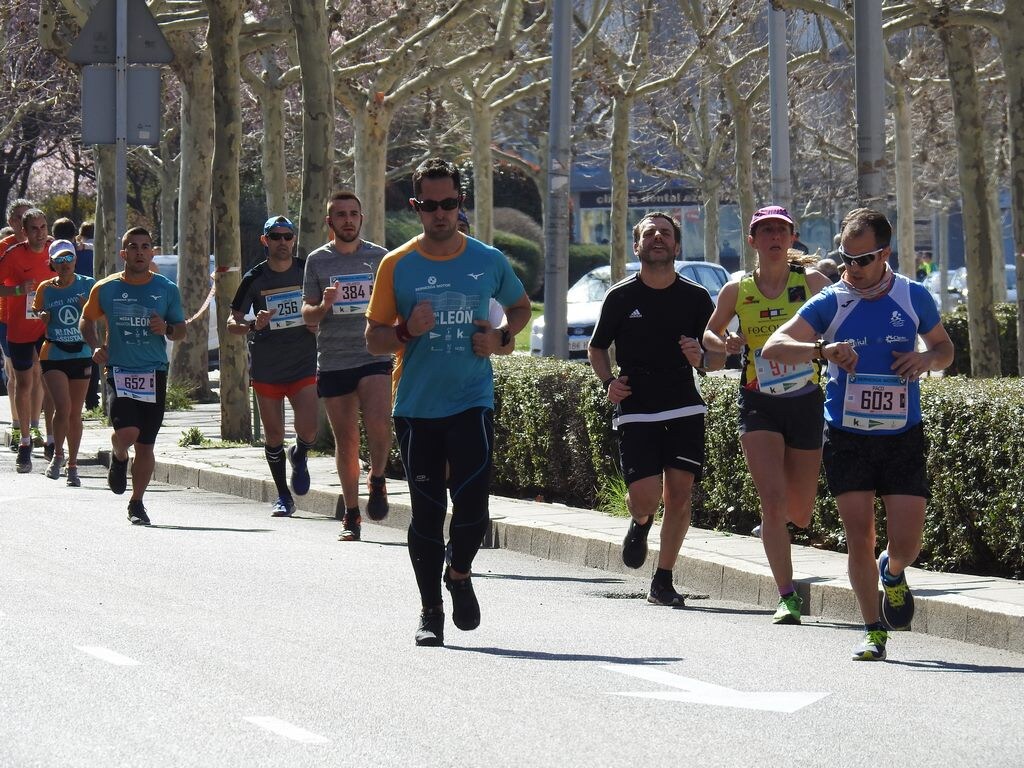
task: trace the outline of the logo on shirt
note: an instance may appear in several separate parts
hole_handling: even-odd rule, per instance
[[[759,300],[752,295],[744,295],[743,303],[748,305],[753,304],[759,303]]]
[[[857,300],[855,298],[851,298],[844,302],[840,305],[842,308],[845,308]]]
[[[629,316],[630,319],[634,319],[634,318],[638,319],[642,318],[642,314],[640,313],[639,309],[634,309],[632,313]]]
[[[806,294],[804,286],[794,286],[788,288],[788,298],[789,302],[802,302],[806,301]]]
[[[898,328],[902,327],[905,323],[904,319],[899,310],[893,310],[890,320],[891,327]]]
[[[762,319],[767,319],[776,317],[780,317],[785,315],[785,310],[777,308],[772,308],[774,309],[763,310],[759,312],[759,317]]]
[[[897,343],[902,343],[910,341],[906,336],[887,335],[885,338],[885,342],[890,344]]]
[[[477,280],[485,274],[486,273],[467,273],[468,276],[475,280]]]
[[[431,275],[433,276],[429,276],[427,281],[428,285],[432,286],[436,285],[437,281],[437,280],[436,276]]]

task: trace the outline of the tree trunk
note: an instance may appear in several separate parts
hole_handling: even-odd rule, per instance
[[[913,280],[916,276],[915,240],[914,233],[914,209],[912,152],[913,140],[911,120],[912,106],[910,95],[902,74],[893,75],[895,138],[895,176],[896,206],[898,214],[896,240],[899,251],[899,272]]]
[[[740,211],[741,238],[744,270],[751,271],[756,264],[756,253],[747,242],[746,233],[748,224],[755,210],[752,159],[753,143],[751,125],[751,117],[749,105],[731,87],[727,92],[731,105],[734,132],[736,171],[735,176],[736,190]]]
[[[324,3],[307,0],[290,0],[291,15],[295,30],[302,82],[303,116],[303,151],[302,196],[297,253],[304,255],[318,247],[326,240],[324,219],[333,181],[334,84],[331,65],[328,22]],[[380,200],[380,215],[383,223],[383,185]]]
[[[715,180],[707,179],[701,187],[704,204],[704,241],[703,256],[704,260],[715,263],[719,263],[719,249],[720,205],[719,201],[720,185]]]
[[[107,276],[119,270],[120,233],[115,233],[116,221],[115,192],[116,154],[114,145],[95,145],[93,149],[96,172],[97,200],[94,235],[94,274],[97,279]]]
[[[268,215],[289,215],[285,163],[284,135],[285,131],[284,110],[284,88],[280,82],[281,72],[272,54],[265,54],[262,59],[265,73],[263,85],[259,92],[261,115],[263,123],[262,154],[262,171]]]
[[[626,254],[632,251],[630,246],[628,198],[629,189],[628,170],[628,152],[632,99],[622,94],[616,94],[613,98],[611,146],[609,157],[612,201],[610,217],[611,277],[613,284],[625,277]]]
[[[474,221],[473,236],[489,244],[493,243],[493,197],[492,126],[493,114],[488,104],[482,99],[474,99],[470,109],[471,123],[473,170],[473,197]]]
[[[1000,375],[1000,358],[998,329],[990,298],[992,294],[992,252],[998,239],[992,236],[988,206],[987,159],[984,146],[982,117],[970,30],[960,27],[940,29],[946,57],[954,108],[954,117],[958,146],[958,161],[962,202],[962,212],[968,288],[968,319],[972,377],[990,377]]]
[[[392,116],[392,109],[373,99],[368,99],[365,109],[357,111],[353,117],[355,132],[355,147],[356,193],[362,203],[364,218],[362,233],[363,238],[379,245],[385,245],[385,189],[388,131]]]
[[[217,262],[218,268],[238,270],[241,263],[239,204],[240,193],[239,168],[242,129],[238,40],[241,23],[241,6],[233,0],[207,0],[210,20],[206,43],[212,55],[214,91],[215,132],[211,195]],[[220,367],[221,434],[223,439],[250,441],[252,436],[251,415],[249,407],[246,351],[243,337],[224,334],[220,346]],[[229,304],[239,283],[239,273],[234,271],[223,274],[216,280],[218,311],[218,328],[224,327],[230,311]]]
[[[198,49],[187,33],[174,32],[166,36],[175,53],[175,69],[181,82],[180,129],[180,158],[178,192],[178,224],[177,251],[179,259],[178,282],[187,318],[196,313],[208,294],[209,282],[211,169],[214,146],[213,77],[211,56],[208,49]],[[200,401],[212,401],[213,393],[209,383],[207,345],[210,314],[206,312],[190,324],[185,338],[173,345],[169,379],[190,388]],[[225,332],[218,334],[223,338],[229,335]]]
[[[1010,149],[1010,185],[1012,209],[1012,228],[1016,254],[1017,322],[1018,374],[1024,378],[1024,111],[1020,107],[1024,102],[1024,3],[1004,3],[1003,15],[1007,24],[1007,33],[1001,40],[1002,56],[1007,83],[1008,129]]]

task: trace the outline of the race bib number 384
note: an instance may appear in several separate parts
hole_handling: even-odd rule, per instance
[[[332,283],[339,283],[339,288],[333,306],[333,313],[342,315],[347,314],[365,313],[369,302],[372,289],[373,277],[371,273],[340,275],[331,278]]]
[[[861,375],[850,375],[847,380],[842,422],[844,427],[859,431],[889,430],[900,429],[906,425],[908,416],[908,390],[906,380],[894,375]]]

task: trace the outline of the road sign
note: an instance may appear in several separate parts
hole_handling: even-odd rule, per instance
[[[100,0],[94,8],[81,32],[69,51],[68,57],[70,61],[80,64],[114,64],[116,60],[116,0]],[[173,53],[144,0],[127,0],[127,64],[160,64],[173,62]]]
[[[116,98],[115,68],[107,65],[87,65],[82,68],[82,143],[86,145],[97,144],[114,144],[116,140],[115,102]],[[162,104],[161,99],[161,70],[154,67],[130,67],[127,71],[127,102],[132,105],[127,123],[126,144],[131,145],[145,145],[156,146],[159,142]]]

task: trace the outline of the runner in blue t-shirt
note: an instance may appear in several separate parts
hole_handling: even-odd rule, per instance
[[[826,431],[823,457],[829,489],[835,497],[847,537],[850,579],[865,622],[866,636],[853,653],[854,660],[880,660],[886,657],[887,628],[909,628],[915,603],[904,573],[920,553],[926,504],[929,493],[925,461],[925,438],[921,421],[919,375],[950,366],[954,348],[926,289],[889,269],[891,226],[883,214],[864,207],[850,212],[843,222],[840,254],[847,267],[842,280],[820,292],[769,338],[762,351],[763,358],[793,365],[820,358],[828,362],[825,411]],[[888,543],[875,563],[874,501],[876,493],[882,497],[886,512]],[[884,588],[880,617],[878,605],[878,576]],[[924,341],[925,351],[918,351],[918,338]]]
[[[93,361],[106,367],[106,378],[110,393],[109,418],[114,428],[108,485],[115,494],[123,494],[127,488],[128,448],[135,446],[135,458],[132,468],[132,495],[128,505],[128,518],[133,525],[149,525],[150,521],[143,503],[143,496],[151,478],[155,462],[153,447],[163,419],[166,394],[168,358],[166,340],[182,340],[187,332],[179,290],[175,284],[150,270],[154,254],[151,236],[145,228],[137,227],[128,230],[122,239],[121,258],[124,262],[124,270],[101,280],[93,288],[84,309],[80,327],[85,342],[94,349]],[[106,343],[100,344],[96,323],[101,318],[106,318]]]
[[[54,240],[49,247],[50,266],[58,275],[40,284],[36,291],[32,308],[38,317],[46,322],[45,338],[39,355],[44,384],[54,404],[53,431],[54,451],[45,474],[52,479],[59,479],[63,467],[65,439],[67,443],[67,486],[80,487],[77,460],[82,434],[81,415],[93,367],[91,346],[84,344],[79,328],[82,307],[95,282],[93,278],[76,274],[77,253],[74,244],[67,240]]]
[[[386,256],[378,269],[367,313],[366,341],[370,354],[396,353],[397,361],[393,375],[395,428],[410,488],[412,518],[408,533],[408,546],[423,608],[415,639],[417,645],[442,646],[444,622],[441,577],[452,596],[453,623],[461,630],[473,630],[480,624],[480,610],[469,575],[487,525],[493,437],[493,375],[489,357],[528,323],[531,313],[528,297],[503,253],[457,231],[460,200],[459,170],[449,162],[431,158],[419,166],[413,176],[415,197],[409,201],[420,217],[424,233]],[[450,529],[451,560],[446,569],[443,528],[450,487],[454,515]],[[494,329],[489,322],[489,301],[493,296],[505,307],[506,325]]]

